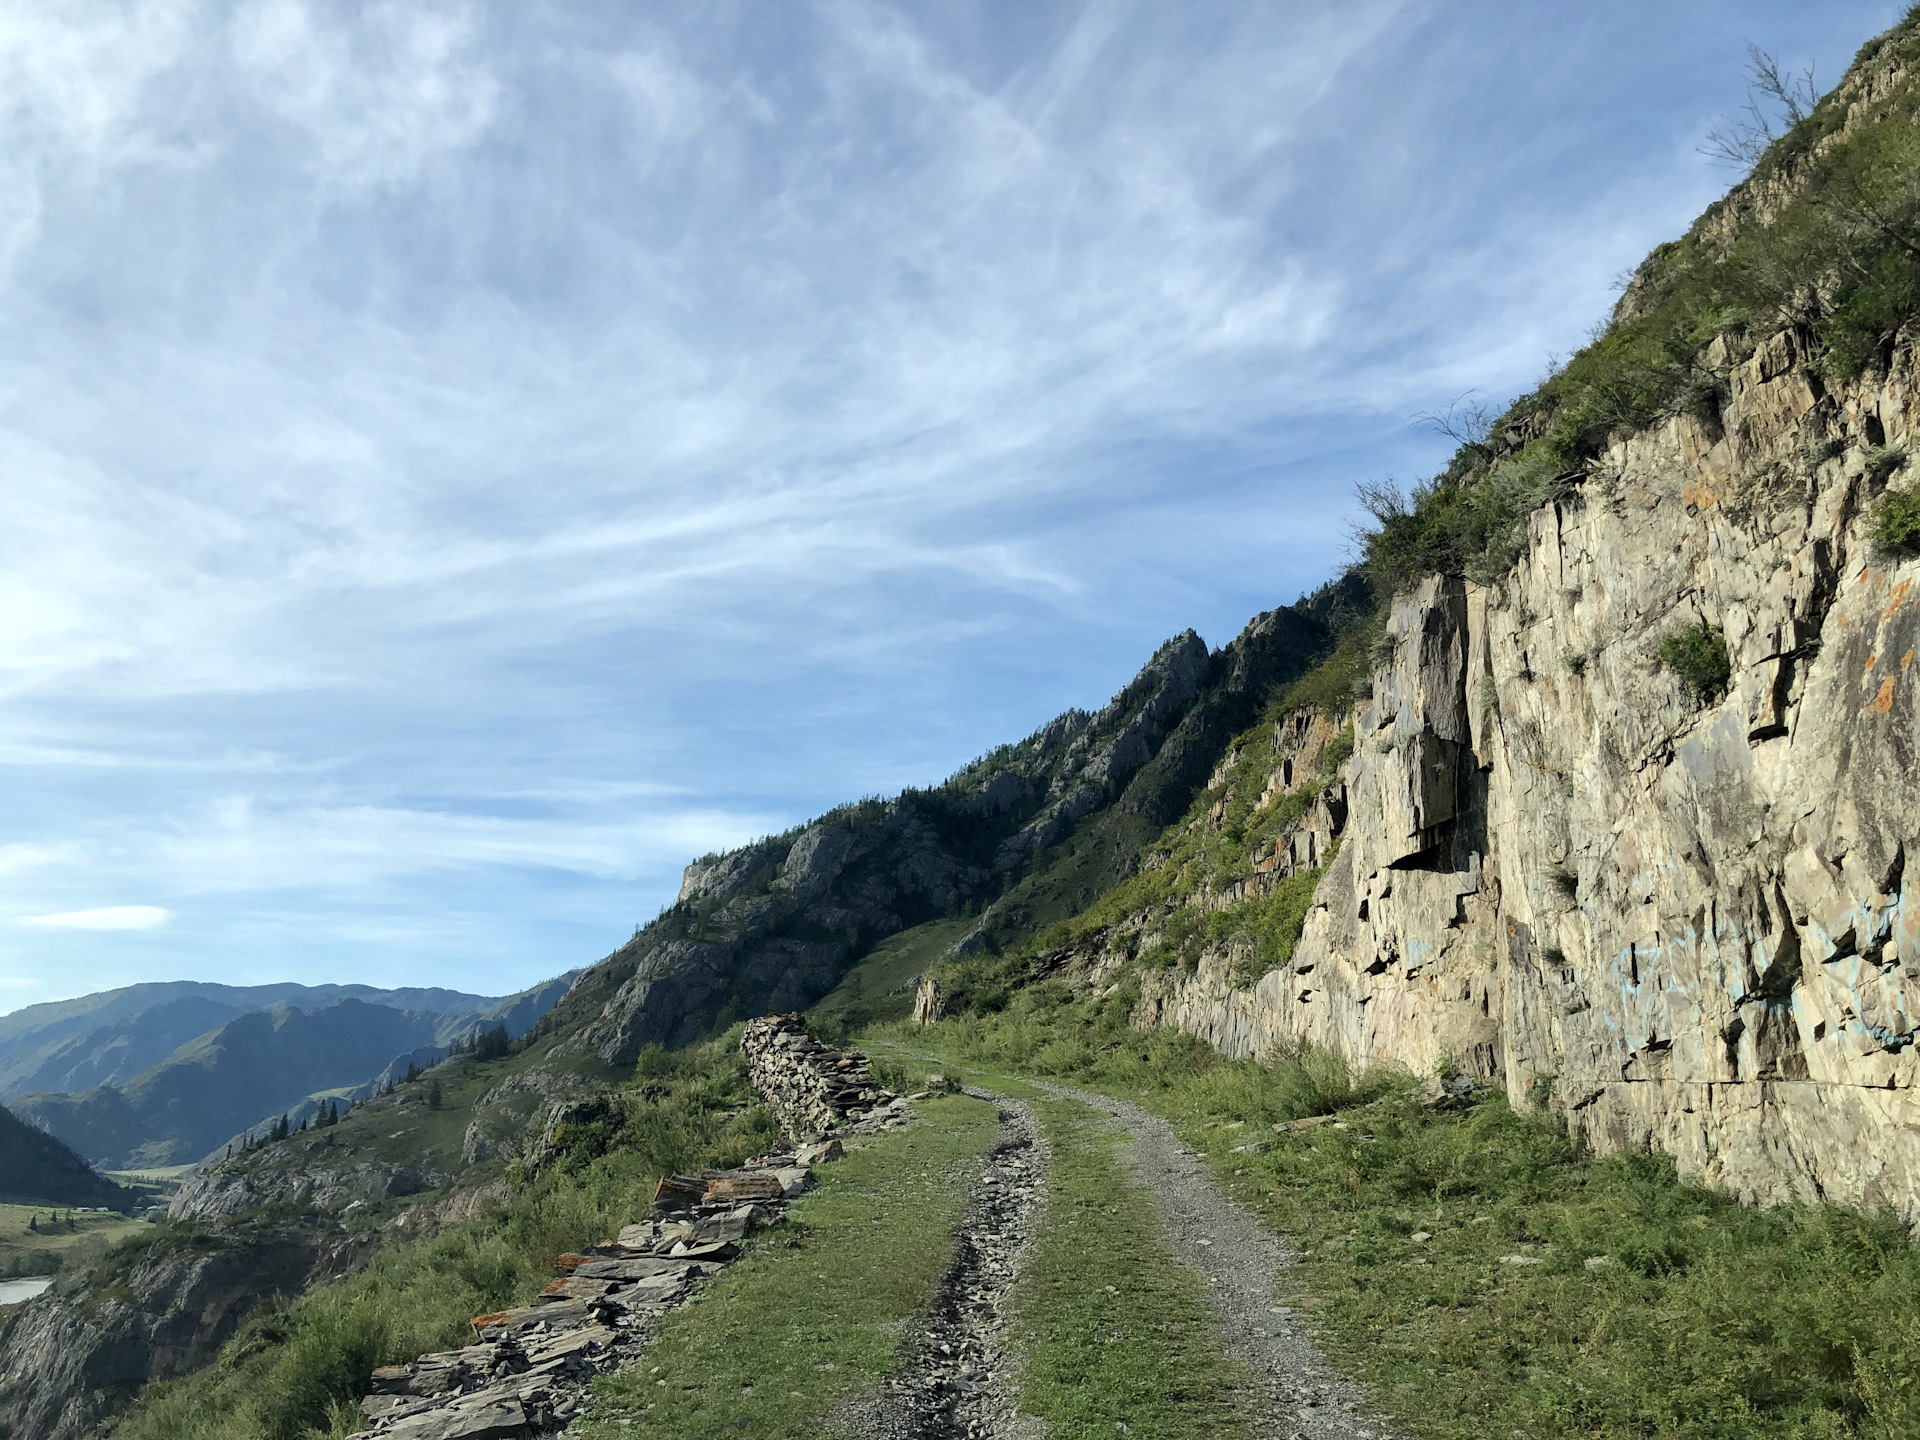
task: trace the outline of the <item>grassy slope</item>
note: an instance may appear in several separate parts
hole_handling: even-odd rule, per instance
[[[1574,494],[1615,434],[1645,428],[1674,413],[1689,413],[1713,427],[1727,394],[1727,362],[1713,348],[1724,336],[1736,361],[1776,333],[1792,330],[1821,379],[1842,382],[1884,368],[1920,313],[1920,250],[1910,239],[1920,227],[1920,88],[1910,78],[1869,100],[1843,84],[1770,148],[1753,172],[1761,188],[1781,180],[1787,200],[1762,225],[1748,196],[1738,192],[1710,208],[1684,236],[1655,250],[1638,272],[1623,311],[1587,346],[1456,453],[1447,470],[1397,499],[1389,486],[1363,492],[1379,523],[1367,540],[1365,568],[1387,588],[1404,587],[1435,571],[1495,578],[1520,554],[1526,515],[1541,504]],[[1920,7],[1912,7],[1897,26],[1863,46],[1854,68],[1920,63]],[[1816,416],[1807,441],[1823,440],[1824,420]],[[1889,471],[1907,457],[1888,454]],[[1851,131],[1839,135],[1856,103]]]
[[[1378,1076],[1357,1085],[1325,1058],[1227,1063],[1200,1042],[1164,1031],[1145,1036],[1126,1027],[1126,999],[1098,1007],[1066,1001],[1055,987],[1040,987],[991,1017],[960,1018],[900,1039],[966,1064],[1069,1079],[1132,1099],[1165,1116],[1213,1162],[1229,1190],[1302,1248],[1296,1294],[1280,1296],[1304,1311],[1335,1361],[1365,1381],[1407,1434],[1444,1440],[1523,1433],[1531,1437],[1908,1437],[1920,1435],[1920,1256],[1896,1221],[1832,1207],[1753,1209],[1679,1180],[1666,1159],[1635,1154],[1592,1160],[1551,1116],[1515,1114],[1499,1096],[1455,1112],[1428,1108],[1410,1079]],[[1273,1135],[1272,1123],[1338,1110],[1345,1128]],[[1264,1155],[1234,1153],[1254,1139],[1273,1142]]]
[[[1254,723],[1233,738],[1225,753],[1241,757],[1218,782],[1197,792],[1186,815],[1140,846],[1144,859],[1136,873],[1099,893],[1076,887],[1079,908],[1057,905],[1035,914],[1032,927],[1000,953],[944,961],[936,970],[955,1009],[992,1010],[1005,1003],[1031,975],[1036,960],[1057,948],[1093,943],[1122,923],[1142,927],[1158,938],[1138,957],[1147,965],[1192,967],[1206,946],[1232,946],[1251,977],[1290,958],[1320,873],[1291,877],[1274,893],[1209,913],[1186,903],[1205,889],[1216,891],[1252,873],[1252,858],[1299,822],[1326,781],[1324,776],[1258,810],[1256,806],[1270,776],[1273,727],[1287,715],[1311,708],[1336,717],[1349,708],[1381,616],[1362,610],[1347,619],[1340,641],[1328,657],[1277,695]],[[1329,773],[1350,749],[1350,737],[1329,747]],[[1207,817],[1216,802],[1225,801],[1224,817],[1217,827]]]
[[[880,944],[849,971],[837,987],[808,1011],[809,1022],[824,1033],[901,1020],[912,1014],[913,978],[936,965],[948,948],[974,925],[971,917],[932,921],[895,935]]]
[[[675,1169],[736,1163],[777,1138],[766,1110],[753,1103],[734,1035],[657,1066],[617,1127],[581,1127],[564,1156],[485,1215],[414,1239],[405,1231],[381,1229],[373,1262],[346,1280],[317,1287],[287,1304],[254,1312],[211,1368],[179,1380],[145,1387],[137,1408],[111,1432],[121,1440],[301,1440],[310,1433],[345,1435],[360,1421],[355,1405],[371,1368],[465,1341],[471,1316],[529,1300],[551,1276],[554,1255],[615,1233],[620,1225],[645,1215],[656,1177]]]
[[[69,1258],[103,1242],[109,1242],[143,1232],[146,1222],[111,1213],[76,1212],[60,1207],[60,1222],[54,1223],[55,1210],[42,1206],[0,1205],[0,1277],[55,1274]],[[28,1229],[30,1221],[38,1221],[38,1231]]]
[[[710,1284],[698,1302],[667,1319],[646,1363],[599,1383],[601,1407],[585,1430],[588,1436],[695,1437],[737,1432],[796,1440],[843,1432],[832,1418],[850,1402],[873,1392],[898,1359],[905,1321],[927,1309],[951,1259],[945,1238],[958,1222],[982,1156],[998,1132],[993,1107],[964,1096],[922,1102],[923,1124],[869,1141],[820,1173],[820,1189],[794,1206],[790,1223],[760,1237],[751,1251]]]
[[[29,1204],[34,1203],[128,1208],[140,1202],[140,1195],[103,1177],[63,1142],[16,1117],[10,1109],[0,1106],[0,1199]]]

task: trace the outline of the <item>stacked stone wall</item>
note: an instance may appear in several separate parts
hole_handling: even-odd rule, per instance
[[[800,1014],[765,1017],[749,1022],[741,1043],[755,1088],[768,1100],[785,1134],[797,1140],[825,1134],[850,1121],[856,1121],[895,1098],[874,1085],[866,1056],[826,1045],[809,1036]]]

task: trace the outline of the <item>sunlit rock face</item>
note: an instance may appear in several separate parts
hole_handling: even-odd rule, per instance
[[[1503,1085],[1514,1102],[1557,1108],[1602,1151],[1649,1146],[1671,1152],[1686,1171],[1749,1198],[1818,1197],[1893,1206],[1920,1221],[1919,882],[1908,857],[1920,835],[1920,561],[1876,553],[1867,530],[1881,492],[1913,483],[1895,448],[1920,444],[1920,407],[1910,355],[1884,379],[1829,392],[1786,333],[1742,353],[1715,349],[1727,396],[1717,423],[1682,417],[1618,442],[1571,498],[1533,513],[1522,559],[1487,585],[1436,576],[1394,604],[1387,657],[1354,712],[1355,752],[1345,767],[1341,843],[1290,966],[1234,990],[1224,960],[1148,976],[1138,1022],[1177,1025],[1234,1054],[1257,1054],[1289,1041],[1317,1041],[1359,1064],[1454,1065]],[[1725,694],[1702,697],[1658,657],[1668,636],[1700,627],[1723,638],[1732,670]]]

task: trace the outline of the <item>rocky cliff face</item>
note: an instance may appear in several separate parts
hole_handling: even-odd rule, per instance
[[[1602,1151],[1641,1145],[1670,1151],[1687,1171],[1750,1198],[1817,1197],[1892,1205],[1920,1221],[1920,1051],[1920,881],[1907,852],[1920,842],[1920,562],[1875,553],[1866,516],[1885,486],[1909,486],[1903,449],[1920,439],[1915,363],[1904,349],[1884,377],[1837,390],[1822,385],[1791,330],[1743,352],[1720,342],[1711,356],[1727,395],[1718,419],[1675,418],[1617,443],[1571,497],[1532,514],[1522,561],[1489,586],[1436,576],[1392,607],[1389,658],[1353,714],[1355,754],[1309,821],[1340,843],[1290,965],[1238,989],[1224,949],[1192,971],[1147,974],[1139,1023],[1177,1025],[1238,1056],[1310,1040],[1363,1065],[1458,1066],[1502,1086],[1516,1103],[1555,1106]],[[1668,637],[1692,631],[1723,639],[1731,670],[1724,695],[1703,697],[1659,658]]]
[[[0,1440],[83,1440],[126,1405],[142,1382],[181,1374],[207,1363],[250,1311],[265,1299],[299,1290],[312,1277],[344,1262],[347,1254],[318,1242],[312,1230],[296,1235],[262,1228],[225,1233],[171,1233],[136,1251],[117,1251],[112,1274],[86,1268],[0,1320]]]
[[[1089,872],[1057,907],[1065,915],[1128,871],[1146,840],[1183,811],[1229,739],[1283,683],[1305,670],[1327,648],[1337,607],[1349,599],[1350,586],[1332,588],[1316,602],[1264,613],[1217,653],[1190,631],[1163,645],[1135,679],[1100,712],[1068,711],[1022,742],[994,753],[938,788],[845,807],[800,830],[688,866],[677,904],[583,979],[551,1024],[580,1023],[585,1044],[609,1065],[627,1067],[650,1042],[677,1046],[730,1019],[802,1009],[829,991],[859,957],[888,936],[943,915],[980,913],[961,950],[995,947],[1048,912],[1035,886],[1065,842],[1091,839]]]

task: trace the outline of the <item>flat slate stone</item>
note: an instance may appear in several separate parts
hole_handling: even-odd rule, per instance
[[[524,1307],[500,1313],[495,1322],[482,1330],[483,1338],[494,1339],[509,1335],[520,1335],[543,1324],[551,1331],[567,1330],[594,1322],[592,1307],[585,1300]]]
[[[642,1257],[622,1260],[597,1260],[581,1266],[574,1272],[574,1279],[586,1280],[636,1281],[662,1275],[684,1276],[694,1261],[686,1258]]]
[[[528,1346],[527,1356],[531,1366],[538,1367],[549,1362],[556,1362],[572,1355],[590,1351],[597,1347],[612,1345],[617,1338],[617,1332],[603,1325],[592,1325]]]
[[[540,1300],[544,1303],[579,1300],[593,1300],[603,1297],[622,1282],[616,1279],[584,1277],[577,1275],[549,1282],[542,1290]]]
[[[531,1433],[523,1408],[517,1398],[492,1401],[474,1408],[448,1407],[402,1420],[386,1433],[398,1440],[516,1440]]]

